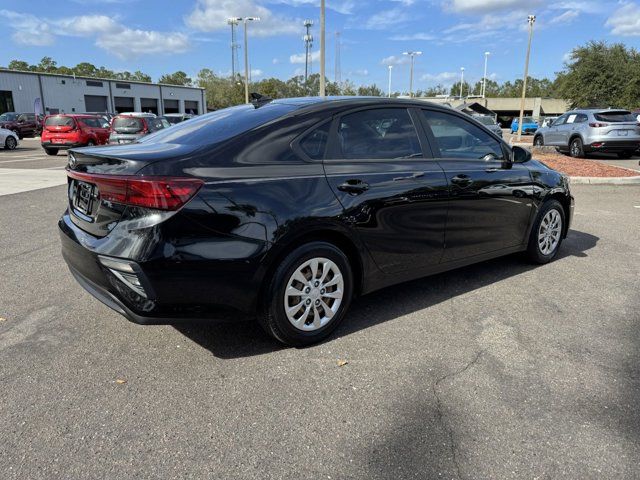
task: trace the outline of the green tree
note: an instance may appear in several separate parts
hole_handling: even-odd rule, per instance
[[[8,69],[14,70],[27,71],[31,69],[31,67],[28,62],[23,61],[19,60],[11,60],[8,65]]]
[[[176,71],[175,73],[162,75],[159,80],[159,83],[165,84],[187,86],[191,86],[193,82],[191,78],[183,71]]]
[[[41,60],[37,67],[37,71],[49,73],[57,73],[58,69],[57,62],[50,57],[46,56],[41,59]]]
[[[366,86],[360,86],[358,89],[358,95],[363,96],[375,96],[379,97],[383,96],[383,92],[382,91],[377,85],[373,84],[374,85]]]

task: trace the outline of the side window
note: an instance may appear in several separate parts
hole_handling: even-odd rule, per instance
[[[395,159],[416,157],[423,156],[416,131],[408,111],[403,108],[390,108],[386,109],[370,109],[342,116],[338,128],[339,158],[350,159]]]
[[[18,122],[22,122],[27,121],[27,116],[24,114],[22,114],[18,116],[17,119]]]
[[[585,123],[589,120],[588,119],[587,115],[583,114],[578,114],[576,119],[575,122],[576,123]]]
[[[331,122],[327,122],[305,135],[299,143],[299,146],[308,157],[314,160],[319,160],[324,159]]]
[[[497,159],[504,159],[504,154],[501,143],[496,140],[483,130],[466,120],[454,115],[440,112],[423,110],[423,115],[435,138],[440,154],[440,158],[455,158],[482,159],[490,154]]]
[[[570,115],[566,114],[561,116],[554,122],[553,126],[560,126],[565,124],[569,116]]]

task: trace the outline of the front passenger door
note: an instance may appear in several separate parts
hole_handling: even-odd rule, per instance
[[[459,115],[447,112],[424,109],[422,118],[437,161],[442,166],[449,184],[450,202],[448,211],[443,262],[452,262],[522,245],[525,240],[528,226],[533,210],[534,187],[527,167],[521,164],[512,164],[507,161],[508,149],[485,130]]]

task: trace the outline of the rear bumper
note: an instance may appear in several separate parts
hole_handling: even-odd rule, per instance
[[[636,151],[640,146],[640,140],[612,140],[593,140],[588,144],[584,145],[585,152],[601,152],[610,153]]]
[[[86,144],[82,143],[74,142],[62,143],[55,143],[48,141],[43,141],[42,143],[41,141],[41,146],[46,149],[46,148],[67,149],[86,146]]]

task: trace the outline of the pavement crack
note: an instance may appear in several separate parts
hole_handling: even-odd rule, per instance
[[[480,350],[474,357],[474,358],[459,369],[443,376],[439,378],[433,383],[432,388],[436,401],[436,411],[438,419],[447,431],[449,439],[449,445],[456,474],[458,479],[464,480],[459,461],[457,450],[458,450],[453,430],[449,425],[445,413],[444,415],[442,400],[438,391],[438,388],[441,382],[445,380],[454,378],[470,369],[479,362],[480,358],[484,352],[484,350]]]

